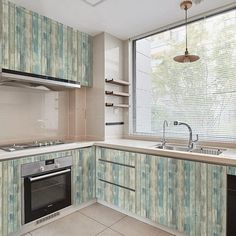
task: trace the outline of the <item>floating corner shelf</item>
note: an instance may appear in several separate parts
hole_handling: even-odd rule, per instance
[[[128,97],[131,95],[128,93],[121,92],[109,91],[105,91],[105,94],[108,95],[117,96],[124,97]]]
[[[131,84],[129,82],[121,80],[107,79],[104,80],[108,83],[109,83],[117,85],[125,86],[129,86]]]
[[[124,122],[106,122],[105,125],[108,126],[120,125],[124,125]]]
[[[121,108],[129,108],[130,106],[131,105],[125,104],[119,104],[109,103],[105,103],[105,106],[108,107]]]

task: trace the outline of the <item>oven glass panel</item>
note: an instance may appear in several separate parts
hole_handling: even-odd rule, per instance
[[[66,198],[67,194],[66,177],[65,173],[64,175],[59,175],[39,180],[36,181],[31,183],[31,207],[32,211],[36,210],[43,207],[48,207],[55,202],[61,201]]]

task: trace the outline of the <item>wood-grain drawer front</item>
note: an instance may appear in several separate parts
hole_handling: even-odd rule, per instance
[[[124,210],[126,210],[132,213],[135,213],[135,203],[136,193],[133,191],[117,186],[112,184],[97,180],[96,195],[98,199],[114,205]]]
[[[98,158],[101,159],[117,163],[128,165],[135,167],[136,153],[127,152],[118,150],[103,148],[101,148],[100,152],[99,150],[99,154]]]
[[[118,164],[107,162],[103,162],[105,161],[98,160],[97,177],[97,178],[120,186],[135,190],[135,168]]]

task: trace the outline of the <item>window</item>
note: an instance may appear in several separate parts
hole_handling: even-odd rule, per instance
[[[236,10],[233,10],[214,16],[189,24],[188,28],[189,52],[200,56],[200,60],[194,63],[186,64],[176,63],[173,59],[174,56],[183,54],[185,47],[185,29],[183,26],[134,41],[134,86],[133,133],[137,134],[161,136],[162,130],[162,125],[164,120],[171,122],[175,120],[181,121],[190,124],[195,134],[199,134],[200,140],[225,141],[232,142],[236,140]],[[182,126],[169,126],[167,130],[167,137],[180,138],[186,137],[186,128]]]

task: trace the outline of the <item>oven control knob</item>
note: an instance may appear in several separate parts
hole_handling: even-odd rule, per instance
[[[42,166],[39,168],[40,172],[43,172],[45,170],[44,166]]]
[[[56,169],[60,167],[60,164],[58,163],[56,163],[55,166]]]

